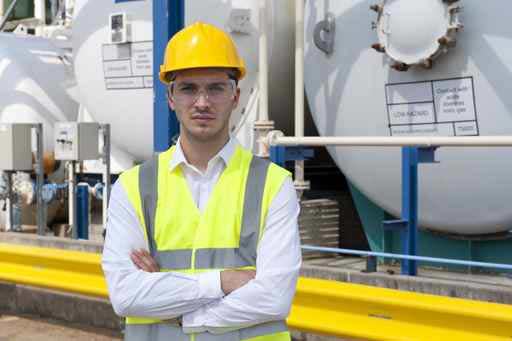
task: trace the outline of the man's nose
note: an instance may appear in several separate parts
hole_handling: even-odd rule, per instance
[[[202,91],[200,91],[196,98],[195,105],[199,107],[207,107],[209,106],[209,102],[208,97],[206,93]]]

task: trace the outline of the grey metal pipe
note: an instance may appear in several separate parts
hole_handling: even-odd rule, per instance
[[[478,267],[482,267],[506,270],[512,270],[512,265],[508,264],[493,263],[469,261],[451,259],[447,259],[430,257],[414,256],[398,254],[367,251],[347,249],[323,247],[303,245],[301,249],[309,251],[317,251],[321,252],[345,254],[376,257],[411,260],[426,262],[440,263],[444,264],[457,265]]]
[[[295,27],[295,104],[294,108],[295,112],[295,137],[304,137],[304,109],[305,105],[304,90],[304,15],[305,7],[304,0],[297,0],[295,6],[296,6]],[[304,160],[296,160],[294,169],[295,181],[298,197],[301,198],[303,193],[304,188],[308,187],[305,182],[305,165]]]
[[[258,121],[269,121],[269,110],[268,87],[268,40],[267,17],[267,0],[259,0],[259,28],[260,32],[259,37],[259,85],[260,89],[259,96],[259,110]]]
[[[285,137],[282,132],[274,131],[268,135],[267,140],[270,146],[325,146],[329,145],[334,146],[366,146],[377,147],[396,146],[437,147],[441,146],[464,147],[508,147],[512,146],[512,136],[491,136],[451,137],[430,136],[404,137],[371,136],[345,137],[328,136],[322,137]]]
[[[46,206],[44,202],[43,203],[42,193],[44,182],[43,155],[43,125],[40,123],[34,125],[36,136],[36,147],[37,145],[36,154],[36,189],[37,211],[37,215],[38,235],[44,235],[46,231]]]
[[[102,210],[103,220],[103,229],[105,229],[107,220],[108,203],[110,195],[111,185],[111,174],[110,153],[111,155],[110,146],[110,124],[103,124],[101,126],[103,137],[103,145],[102,158],[105,166],[103,176],[103,181],[104,185],[103,194]]]
[[[3,29],[9,18],[14,10],[18,0],[13,0],[6,11],[0,23],[0,32],[4,30]]]
[[[69,161],[67,165],[68,171],[68,214],[69,224],[71,229],[72,235],[72,239],[77,239],[78,235],[76,220],[76,211],[75,207],[76,203],[76,189],[75,166],[75,161]]]
[[[13,195],[12,184],[13,186],[12,177],[12,172],[10,171],[5,171],[5,176],[7,192],[6,203],[7,204],[6,231],[12,231],[13,229]]]

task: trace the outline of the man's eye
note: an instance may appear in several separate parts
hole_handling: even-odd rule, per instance
[[[210,85],[208,88],[209,91],[215,93],[221,93],[226,91],[227,90],[227,86],[224,84],[212,84],[214,85]]]
[[[179,88],[178,86],[178,91],[184,93],[194,93],[196,91],[196,87],[192,86],[180,86]]]

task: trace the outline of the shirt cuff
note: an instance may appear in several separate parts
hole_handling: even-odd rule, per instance
[[[221,288],[220,271],[212,271],[208,272],[199,274],[199,293],[201,298],[206,298],[210,299],[223,298],[224,294]]]

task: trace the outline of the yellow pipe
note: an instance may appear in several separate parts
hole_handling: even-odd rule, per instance
[[[291,328],[313,333],[368,340],[483,340],[512,340],[512,306],[508,305],[475,301],[430,295],[318,279],[300,278],[290,315],[287,321]],[[108,294],[100,263],[100,255],[82,252],[4,244],[0,244],[0,280],[63,291],[107,298]]]
[[[360,338],[368,340],[512,340],[512,306],[494,303],[482,302],[409,292],[345,283],[306,278],[300,278],[291,313],[287,321],[290,327],[314,333],[326,334],[342,337]]]
[[[5,244],[0,244],[0,279],[6,281],[22,284],[29,285],[99,297],[108,297],[108,293],[100,264],[101,255],[83,252]]]

